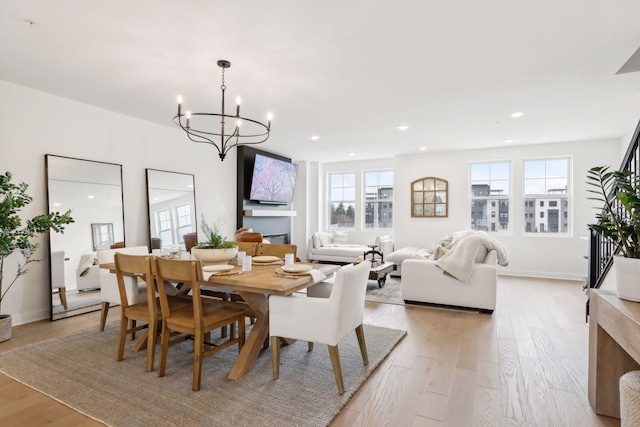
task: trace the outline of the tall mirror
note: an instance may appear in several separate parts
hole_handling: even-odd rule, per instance
[[[152,169],[146,169],[148,205],[148,212],[151,242],[150,246],[152,250],[163,252],[177,252],[185,249],[184,235],[197,231],[195,196],[195,184],[193,175]]]
[[[121,165],[50,155],[46,155],[47,195],[49,212],[71,210],[71,214],[75,222],[65,227],[64,233],[50,233],[49,237],[51,278],[51,321],[100,309],[101,300],[100,295],[99,268],[96,262],[96,251],[124,244],[124,215]]]

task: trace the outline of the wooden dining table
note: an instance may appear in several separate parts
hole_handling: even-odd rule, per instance
[[[279,264],[261,265],[254,263],[250,271],[243,271],[238,274],[211,274],[209,278],[200,282],[201,289],[213,288],[237,292],[251,308],[256,317],[252,328],[228,377],[232,380],[236,380],[251,371],[269,333],[269,312],[268,295],[289,296],[314,284],[312,276],[308,274],[293,275],[289,274],[279,275],[276,269],[283,267]],[[321,270],[326,276],[330,276],[340,266],[327,264],[309,264],[315,269]],[[135,351],[145,347],[148,330],[146,329],[134,347]],[[100,264],[100,267],[115,273],[115,263]],[[210,274],[204,272],[205,278]]]
[[[277,274],[276,270],[282,266],[278,265],[259,265],[253,264],[251,271],[245,271],[240,274],[220,275],[213,275],[207,280],[200,283],[201,287],[211,287],[237,291],[255,313],[256,320],[228,377],[232,380],[236,380],[251,371],[269,333],[269,312],[268,295],[275,295],[288,296],[315,283],[310,275],[288,275],[284,277]],[[340,267],[335,265],[311,264],[314,268],[322,271],[328,276]]]

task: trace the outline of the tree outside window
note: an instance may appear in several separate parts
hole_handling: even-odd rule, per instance
[[[355,173],[333,173],[329,175],[329,224],[330,228],[354,228],[355,220]]]

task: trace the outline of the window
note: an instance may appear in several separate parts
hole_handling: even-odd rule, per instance
[[[510,219],[509,211],[510,197],[510,162],[500,162],[472,163],[470,167],[471,221],[471,229],[495,232],[508,231]]]
[[[391,212],[393,207],[393,171],[387,170],[383,171],[368,171],[364,172],[364,189],[365,187],[364,202],[365,207],[364,216],[364,228],[393,228]]]
[[[355,216],[355,173],[331,173],[329,176],[329,224],[330,228],[354,228]]]
[[[170,210],[166,209],[155,212],[156,213],[157,234],[161,239],[163,245],[168,246],[173,245],[173,230]]]
[[[176,207],[176,213],[178,233],[178,240],[180,244],[184,244],[183,234],[192,232],[191,207],[188,203],[187,205],[184,205]]]
[[[534,159],[524,161],[524,190],[525,206],[536,205],[537,216],[541,221],[536,225],[531,217],[526,219],[524,228],[526,233],[554,233],[558,234],[569,233],[570,220],[568,200],[570,195],[569,175],[570,159],[566,157],[564,158]]]

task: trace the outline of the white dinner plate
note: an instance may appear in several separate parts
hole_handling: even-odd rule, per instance
[[[266,263],[278,261],[282,261],[280,260],[282,259],[276,256],[257,256],[253,257],[252,261],[258,263]]]
[[[313,267],[311,265],[303,264],[294,264],[292,265],[284,266],[283,265],[282,270],[289,273],[301,273],[310,271]]]
[[[203,271],[208,272],[227,272],[232,270],[236,267],[232,265],[219,264],[215,264],[213,265],[203,266]]]

